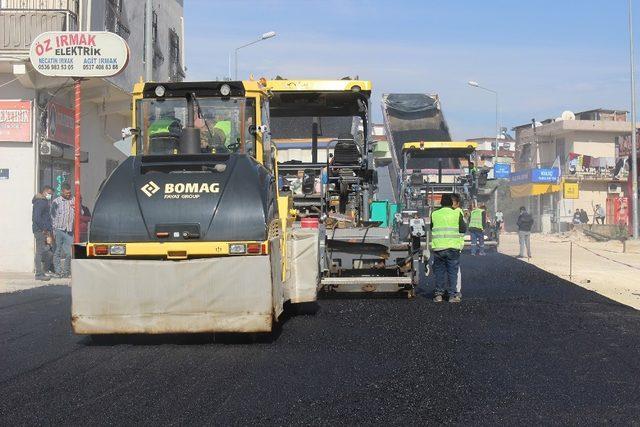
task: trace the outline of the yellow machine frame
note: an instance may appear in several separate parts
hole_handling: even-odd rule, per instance
[[[267,250],[261,252],[262,256],[268,254],[268,241],[262,242],[234,241],[232,242],[135,242],[131,243],[111,242],[88,242],[86,247],[87,255],[103,258],[121,258],[147,256],[152,257],[165,257],[169,259],[186,259],[191,257],[214,256],[238,256],[229,252],[229,245],[238,243],[247,244],[256,243],[267,246]],[[269,94],[263,81],[242,81],[245,92],[245,98],[255,99],[256,117],[256,149],[255,160],[264,165],[270,161],[271,155],[264,153],[264,134],[259,129],[262,124],[262,108],[268,108]],[[281,196],[277,187],[277,202],[281,236],[282,268],[283,279],[286,274],[287,268],[287,228],[292,222],[295,216],[290,207],[290,196]],[[145,83],[139,82],[134,85],[132,96],[132,127],[137,128],[137,101],[143,99]],[[106,255],[95,255],[95,246],[123,245],[126,249],[126,255],[122,256]],[[137,135],[134,135],[131,147],[131,155],[137,155]],[[277,183],[277,150],[272,146],[276,160],[273,165]],[[241,255],[254,255],[252,254],[237,254]]]
[[[414,142],[410,142],[404,143],[402,149],[403,151],[416,150],[441,149],[464,150],[468,150],[472,152],[476,150],[478,145],[476,142],[458,141],[418,141]]]

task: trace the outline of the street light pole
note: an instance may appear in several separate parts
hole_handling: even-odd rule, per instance
[[[495,124],[496,128],[495,139],[494,166],[494,178],[497,179],[495,176],[496,165],[498,161],[499,137],[500,132],[499,121],[499,96],[497,91],[481,86],[478,82],[474,81],[468,81],[469,86],[485,90],[495,95]],[[494,195],[494,216],[498,211],[498,189],[497,186]]]
[[[631,133],[631,152],[632,162],[631,166],[632,192],[632,234],[634,239],[638,239],[638,178],[637,146],[636,125],[636,104],[635,81],[634,49],[633,32],[632,1],[628,0],[628,7],[630,47],[631,101],[631,122],[632,126]]]
[[[235,49],[235,80],[239,79],[238,78],[238,51],[241,49],[257,43],[264,40],[275,37],[277,32],[273,31],[268,31],[270,32],[264,33],[262,34],[259,39],[255,40],[244,45],[240,46]]]

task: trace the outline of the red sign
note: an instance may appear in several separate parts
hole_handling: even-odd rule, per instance
[[[0,141],[7,142],[31,142],[31,101],[16,101],[0,100]]]
[[[71,146],[74,146],[74,110],[68,108],[56,103],[49,103],[47,119],[47,140],[52,141]]]

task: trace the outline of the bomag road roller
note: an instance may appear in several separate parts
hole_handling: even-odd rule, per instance
[[[132,155],[119,165],[103,184],[96,202],[87,244],[75,247],[72,265],[72,324],[75,332],[81,334],[228,332],[270,332],[286,301],[296,303],[316,300],[317,281],[317,238],[298,237],[290,247],[292,215],[289,198],[280,195],[277,186],[277,152],[270,142],[268,117],[269,97],[261,81],[141,83],[135,85],[133,96]]]

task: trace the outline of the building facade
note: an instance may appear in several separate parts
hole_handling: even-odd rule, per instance
[[[86,80],[82,82],[81,114],[81,179],[83,204],[92,209],[101,183],[126,156],[112,145],[121,139],[121,129],[131,125],[131,90],[134,83],[143,77],[147,60],[144,56],[146,2],[135,0],[0,0],[0,139],[0,199],[5,207],[0,222],[4,235],[0,243],[0,272],[33,272],[33,235],[31,231],[31,200],[35,192],[47,183],[58,193],[63,183],[73,184],[74,103],[72,79],[45,77],[37,73],[29,63],[29,48],[32,40],[39,34],[46,31],[111,31],[123,36],[130,48],[130,59],[126,69],[115,77]],[[185,77],[183,38],[183,0],[153,0],[152,38],[154,55],[150,58],[154,81],[181,80]]]
[[[540,231],[547,232],[566,230],[571,223],[576,209],[586,210],[592,222],[596,205],[604,207],[607,213],[606,224],[628,223],[619,207],[629,195],[627,189],[628,168],[621,148],[623,140],[631,135],[631,123],[627,121],[626,111],[598,109],[574,114],[566,111],[561,117],[515,127],[516,141],[516,171],[533,171],[529,176],[540,176],[541,171],[558,178],[553,182],[521,182],[511,179],[511,197],[523,198],[536,218]],[[527,174],[519,174],[518,180]]]
[[[495,149],[496,137],[479,137],[467,139],[468,142],[476,142],[478,146],[475,152],[476,160],[476,166],[489,168],[488,178],[493,179],[494,175]],[[498,139],[498,154],[497,163],[510,166],[510,170],[514,170],[513,164],[515,161],[515,140],[508,134],[502,133]]]

